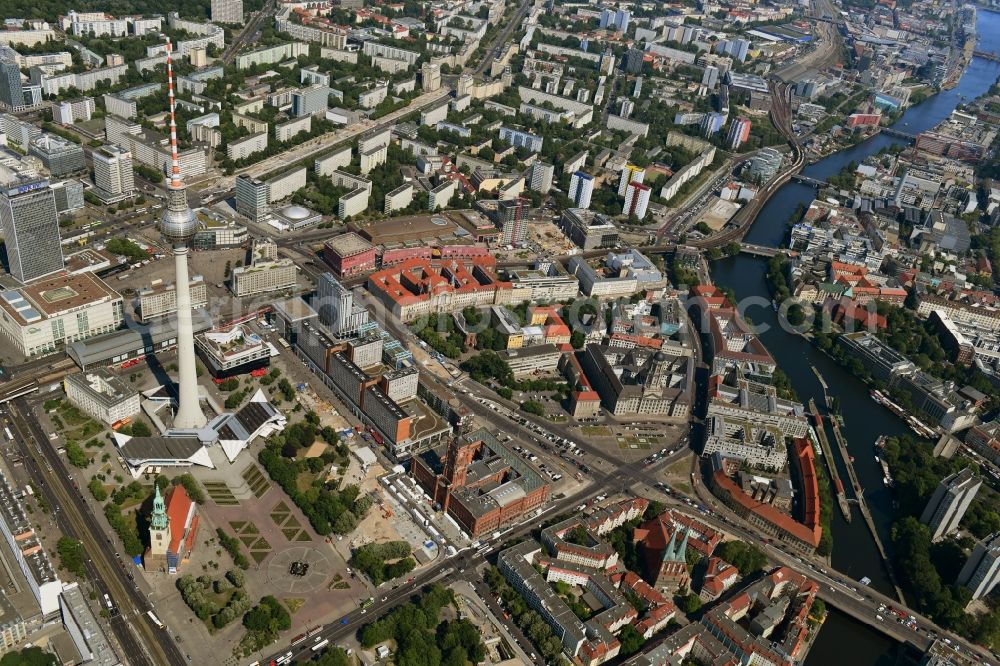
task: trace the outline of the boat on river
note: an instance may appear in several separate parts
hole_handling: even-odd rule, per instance
[[[902,419],[914,433],[923,438],[933,438],[936,434],[934,430],[925,424],[916,417],[908,413],[899,405],[890,399],[886,394],[881,391],[876,389],[872,389],[869,394],[875,402],[885,407],[894,414]]]
[[[891,475],[888,463],[883,459],[878,461],[882,468],[884,476],[883,477],[883,483],[888,487],[893,487],[894,481]]]

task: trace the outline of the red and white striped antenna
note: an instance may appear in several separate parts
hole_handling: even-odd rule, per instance
[[[169,111],[170,117],[170,138],[172,162],[171,182],[170,183],[171,187],[176,188],[182,187],[181,173],[179,165],[175,111],[174,85],[172,67],[172,46],[170,38],[167,36],[166,41],[168,88]]]

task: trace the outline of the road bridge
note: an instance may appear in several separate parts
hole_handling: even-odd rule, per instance
[[[744,242],[740,244],[740,252],[752,256],[768,258],[773,257],[782,252],[780,249],[771,247],[757,245]]]

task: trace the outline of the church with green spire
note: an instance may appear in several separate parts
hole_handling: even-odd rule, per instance
[[[683,587],[690,587],[690,577],[686,557],[690,528],[685,528],[679,544],[676,539],[681,530],[674,530],[664,550],[657,567],[654,587],[659,590],[673,591]]]
[[[150,544],[143,558],[144,568],[148,571],[167,571],[167,555],[171,540],[171,527],[165,501],[158,486],[156,486],[149,528]]]

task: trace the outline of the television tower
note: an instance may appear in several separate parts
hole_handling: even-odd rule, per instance
[[[178,156],[174,90],[172,67],[172,46],[169,36],[166,42],[172,166],[170,179],[167,188],[166,204],[160,224],[161,234],[172,244],[176,277],[176,303],[178,369],[178,406],[173,423],[174,428],[187,429],[204,427],[207,420],[200,407],[195,358],[192,310],[188,265],[188,252],[191,241],[199,226],[187,201],[186,186],[182,181]]]

